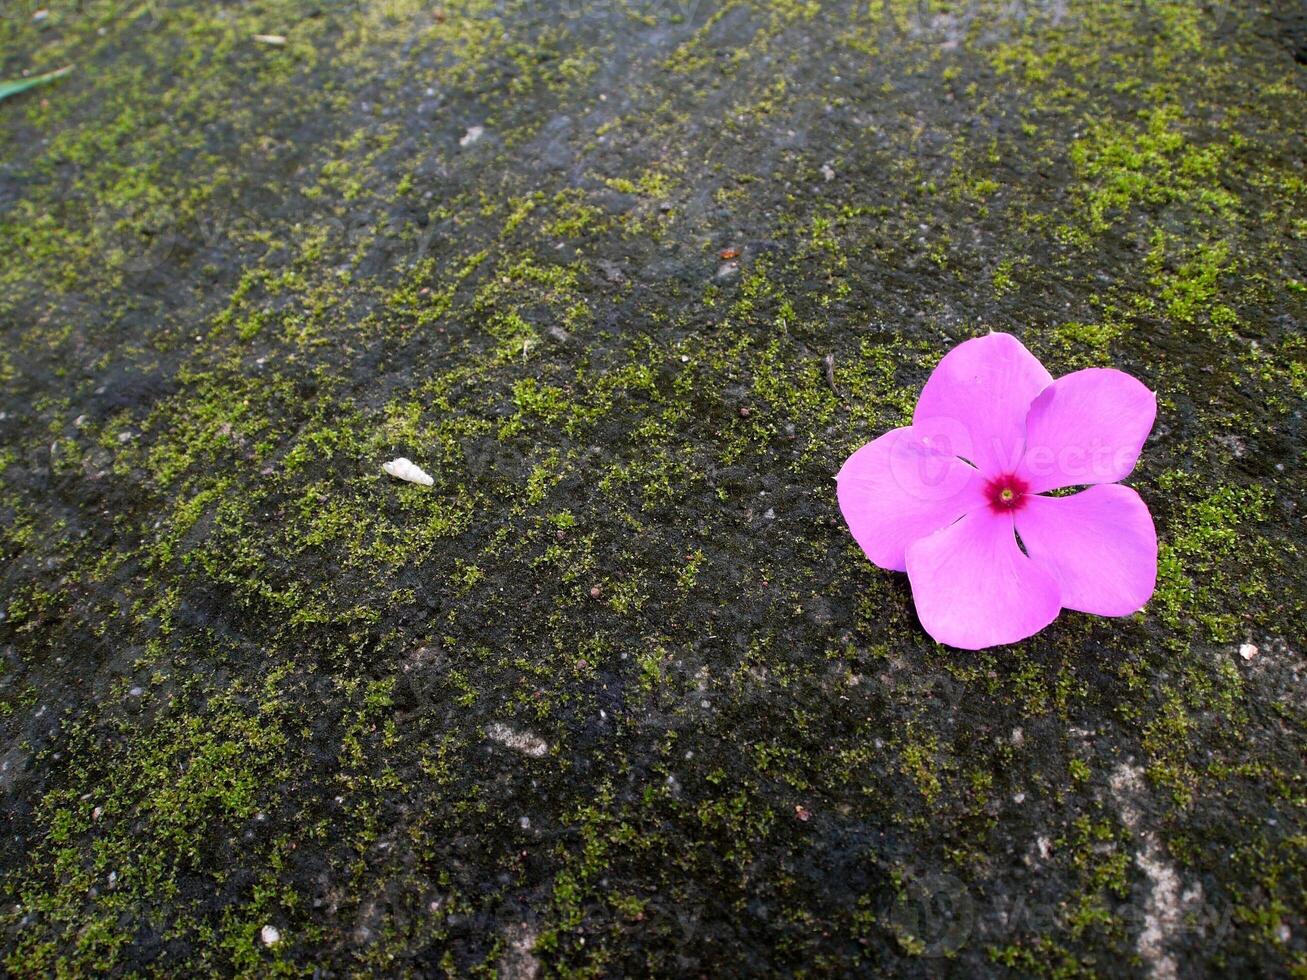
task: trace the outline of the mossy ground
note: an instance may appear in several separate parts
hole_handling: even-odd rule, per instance
[[[58,84],[0,104],[0,592],[3,965],[11,975],[570,974],[1233,975],[1307,973],[1305,913],[1303,402],[1307,387],[1303,36],[1273,4],[926,2],[261,0],[193,5],[163,0],[11,4],[0,18],[0,77],[76,64]],[[1159,392],[1160,421],[1131,482],[1151,505],[1162,539],[1160,588],[1145,613],[1118,622],[1068,613],[1028,643],[971,655],[934,646],[916,623],[906,579],[869,566],[840,522],[831,479],[850,450],[906,418],[933,363],[955,342],[991,328],[1015,332],[1056,374],[1094,364],[1126,368]],[[408,455],[436,477],[431,490],[389,481],[379,463]]]

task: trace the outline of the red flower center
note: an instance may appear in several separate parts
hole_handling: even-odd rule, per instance
[[[984,491],[992,509],[996,512],[1015,511],[1024,505],[1024,496],[1028,489],[1028,483],[1014,474],[1007,474],[988,481]]]

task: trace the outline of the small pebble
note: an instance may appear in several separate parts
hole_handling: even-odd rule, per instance
[[[143,687],[136,686],[129,689],[129,696],[136,698],[141,697],[144,693]]]
[[[261,940],[265,946],[271,946],[277,944],[281,939],[281,935],[278,929],[271,925],[264,925],[261,930]]]
[[[1257,655],[1259,651],[1258,647],[1251,643],[1243,643],[1239,649],[1239,653],[1242,659],[1247,662],[1253,660]]]
[[[601,596],[602,592],[600,585],[596,585],[591,587],[590,591],[590,595],[592,599],[597,599]]]

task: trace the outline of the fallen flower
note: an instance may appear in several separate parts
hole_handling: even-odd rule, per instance
[[[995,333],[959,344],[942,359],[923,388],[910,425],[892,430],[852,453],[837,476],[838,502],[855,540],[876,566],[907,573],[922,627],[939,643],[973,650],[1020,641],[1050,624],[1064,608],[1106,616],[1124,616],[1139,610],[1151,596],[1156,582],[1157,540],[1149,510],[1135,491],[1117,483],[1131,472],[1156,416],[1156,396],[1137,379],[1114,369],[1086,369],[1054,380],[1037,359],[1011,334]],[[1087,491],[1064,496],[1047,496],[1045,492],[1087,484]]]

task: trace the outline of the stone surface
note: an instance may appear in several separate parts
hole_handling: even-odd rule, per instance
[[[547,975],[1256,976],[1305,971],[1303,395],[1307,394],[1304,20],[1286,4],[1060,0],[834,3],[758,0],[264,0],[254,3],[18,2],[0,10],[0,79],[75,64],[62,80],[0,102],[0,955],[8,975]],[[1142,614],[1116,621],[1067,613],[1028,643],[972,654],[936,647],[917,624],[906,579],[869,565],[839,520],[832,477],[852,449],[905,420],[934,362],[956,342],[991,329],[1015,332],[1055,374],[1102,364],[1130,371],[1159,393],[1159,421],[1130,482],[1153,509],[1162,546],[1158,592]],[[388,479],[380,464],[403,454],[434,475],[430,489]]]

